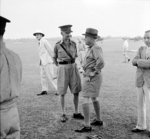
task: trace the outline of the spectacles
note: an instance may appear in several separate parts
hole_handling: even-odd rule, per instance
[[[145,41],[147,38],[149,41],[150,37],[144,37]]]

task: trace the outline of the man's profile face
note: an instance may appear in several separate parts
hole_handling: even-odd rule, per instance
[[[42,34],[38,33],[36,35],[37,40],[39,40],[44,36]]]
[[[144,38],[144,42],[149,48],[150,46],[150,32],[146,32],[148,33],[145,33]]]

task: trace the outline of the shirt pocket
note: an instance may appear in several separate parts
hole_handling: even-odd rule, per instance
[[[67,55],[65,51],[63,49],[59,49],[61,50],[58,50],[58,58],[66,58],[67,56],[65,55]]]

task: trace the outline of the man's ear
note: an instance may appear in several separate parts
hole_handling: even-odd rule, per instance
[[[62,35],[63,35],[62,31],[61,34]]]

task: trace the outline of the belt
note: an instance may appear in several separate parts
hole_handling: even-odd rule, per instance
[[[58,63],[61,65],[62,64],[72,64],[76,62],[72,61],[63,61]]]
[[[11,108],[14,106],[15,106],[15,102],[12,98],[12,100],[10,100],[0,103],[0,110],[3,110]]]

